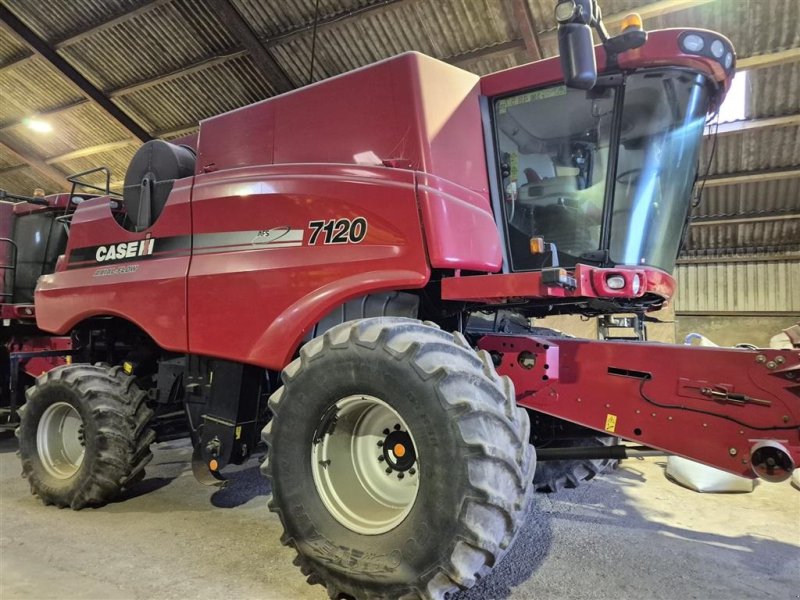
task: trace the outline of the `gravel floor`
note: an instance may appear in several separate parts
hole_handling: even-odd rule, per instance
[[[327,599],[322,586],[309,587],[292,563],[292,552],[279,545],[280,523],[265,507],[268,490],[253,460],[238,470],[230,487],[214,492],[194,482],[189,465],[190,449],[186,443],[159,444],[145,481],[123,500],[102,508],[76,512],[43,506],[28,492],[27,483],[21,479],[14,438],[0,438],[0,599],[140,599],[205,598]],[[520,599],[682,599],[800,598],[800,492],[788,484],[760,485],[752,494],[700,495],[665,480],[662,459],[628,460],[620,470],[578,489],[537,497],[529,519],[514,548],[493,575],[457,600]]]

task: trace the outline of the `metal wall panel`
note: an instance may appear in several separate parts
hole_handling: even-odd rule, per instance
[[[675,309],[677,313],[698,312],[714,313],[719,312],[793,312],[800,316],[800,261],[749,262],[696,264],[685,264],[678,267],[675,274],[678,284],[678,290],[675,302]]]

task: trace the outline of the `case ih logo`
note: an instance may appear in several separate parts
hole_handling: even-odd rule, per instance
[[[96,251],[95,258],[97,262],[118,261],[123,259],[127,259],[152,255],[154,248],[154,239],[148,237],[148,239],[106,246],[99,246]]]

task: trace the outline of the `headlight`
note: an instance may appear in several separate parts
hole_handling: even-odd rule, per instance
[[[721,40],[716,40],[711,43],[710,50],[712,54],[715,58],[720,59],[723,57],[725,50],[725,46]]]
[[[733,56],[732,52],[728,52],[725,57],[724,64],[726,70],[730,70],[732,66],[733,62]]]
[[[699,53],[703,48],[705,44],[704,39],[699,35],[695,34],[691,34],[685,36],[682,41],[682,45],[684,50],[691,53]]]
[[[617,290],[625,288],[625,279],[620,275],[611,275],[606,278],[606,285],[611,289]]]
[[[633,276],[632,290],[634,294],[634,295],[638,295],[639,291],[640,291],[642,282],[641,281],[641,277],[637,274]]]

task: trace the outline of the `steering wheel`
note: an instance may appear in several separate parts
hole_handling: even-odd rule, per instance
[[[617,175],[616,182],[621,184],[628,185],[635,182],[639,177],[643,169],[641,168],[634,168]]]

